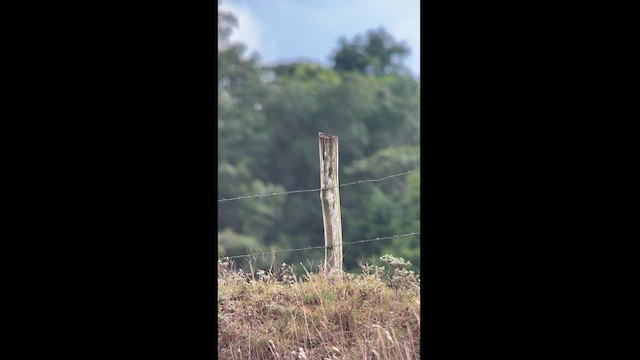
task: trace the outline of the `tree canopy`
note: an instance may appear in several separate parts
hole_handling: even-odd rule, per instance
[[[374,30],[369,30],[365,36],[358,35],[350,42],[343,37],[339,39],[339,45],[334,55],[334,70],[340,72],[349,71],[353,71],[365,74],[382,75],[402,72],[404,68],[401,61],[410,54],[410,49],[406,44],[395,41],[391,35],[383,28]]]

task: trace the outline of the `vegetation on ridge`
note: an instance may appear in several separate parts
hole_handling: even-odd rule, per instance
[[[362,273],[358,275],[346,273],[341,275],[332,272],[325,276],[323,272],[311,273],[301,264],[304,275],[296,275],[295,266],[284,264],[277,266],[273,263],[268,271],[254,269],[255,262],[249,260],[246,270],[236,269],[234,264],[228,261],[218,261],[218,357],[226,359],[415,359],[420,358],[420,278],[414,272],[406,269],[409,263],[402,259],[386,255],[380,258],[386,265],[378,265],[360,262]]]

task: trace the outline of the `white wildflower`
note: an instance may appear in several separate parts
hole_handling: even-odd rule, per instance
[[[387,330],[385,330],[385,334],[388,340],[393,344],[393,342],[392,338],[390,334]]]

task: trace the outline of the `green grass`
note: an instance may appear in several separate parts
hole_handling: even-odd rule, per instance
[[[418,359],[420,355],[420,316],[419,277],[396,267],[390,272],[381,267],[364,267],[361,275],[331,273],[327,276],[321,273],[310,273],[303,269],[306,275],[296,276],[294,267],[284,266],[277,270],[272,266],[270,271],[251,274],[240,273],[233,268],[233,264],[218,263],[218,357],[227,359]]]

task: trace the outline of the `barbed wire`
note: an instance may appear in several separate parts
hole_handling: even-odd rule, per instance
[[[363,183],[383,181],[395,177],[407,175],[415,172],[419,172],[421,170],[417,169],[401,173],[387,176],[382,178],[376,179],[360,180],[353,182],[342,184],[335,186],[324,188],[300,190],[289,191],[283,192],[277,192],[265,194],[259,194],[243,196],[225,199],[225,198],[217,200],[219,202],[223,202],[239,200],[243,199],[263,197],[280,195],[297,193],[314,192],[331,189],[332,188],[341,187]]]
[[[229,256],[218,258],[218,260],[225,260],[244,257],[248,257],[265,255],[269,255],[279,253],[299,251],[317,249],[323,249],[327,247],[323,245],[324,246],[314,246],[303,248],[291,249],[274,251],[259,253],[243,255]],[[377,237],[374,239],[369,239],[361,240],[350,242],[343,242],[341,246],[368,242],[385,240],[390,239],[411,236],[416,235],[420,235],[420,232],[415,232],[398,235],[395,235],[387,237]]]

